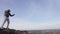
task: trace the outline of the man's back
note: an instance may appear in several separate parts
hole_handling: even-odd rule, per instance
[[[9,17],[9,12],[7,11],[5,11],[4,16]]]

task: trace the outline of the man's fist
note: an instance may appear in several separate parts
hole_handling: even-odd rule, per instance
[[[13,15],[15,15],[14,13]]]

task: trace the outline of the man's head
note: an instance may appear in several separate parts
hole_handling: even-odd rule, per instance
[[[8,9],[4,11],[11,12],[10,9]]]
[[[7,11],[10,12],[11,12],[9,8]]]

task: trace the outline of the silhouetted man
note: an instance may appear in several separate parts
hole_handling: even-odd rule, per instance
[[[7,23],[7,29],[8,29],[10,21],[9,18],[10,15],[11,17],[15,15],[16,14],[11,15],[10,12],[11,12],[9,8],[8,10],[5,10],[4,14],[5,18],[2,26],[2,29],[7,20],[8,25]]]

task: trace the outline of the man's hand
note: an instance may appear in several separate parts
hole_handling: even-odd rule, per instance
[[[13,16],[15,15],[14,13]]]

